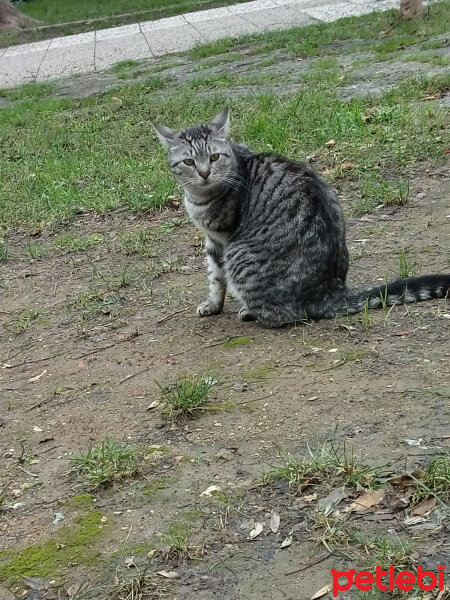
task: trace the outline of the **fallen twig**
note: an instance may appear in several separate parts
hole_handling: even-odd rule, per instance
[[[39,477],[39,475],[25,469],[19,465],[18,464],[18,468],[26,474],[30,476],[35,478]]]
[[[132,374],[127,375],[127,376],[118,382],[118,385],[122,384],[137,376],[148,371],[153,367],[151,366],[146,368],[145,368]]]
[[[334,554],[329,552],[325,555],[307,564],[296,570],[286,573],[285,576],[288,576],[299,573],[312,567],[324,561]]]
[[[24,361],[20,363],[14,364],[3,363],[3,368],[9,369],[16,368],[22,366],[34,364],[47,361],[57,357],[61,356],[67,352],[69,350],[65,350],[60,352],[49,356],[38,359],[28,360],[30,361]]]
[[[266,395],[262,397],[241,402],[237,402],[234,404],[238,405],[242,405],[255,402],[261,401],[267,399],[267,398],[275,396],[278,392],[274,392]]]
[[[108,349],[122,343],[135,339],[140,334],[137,330],[125,338],[124,338],[110,344],[106,345],[102,347],[95,348],[90,351],[78,356],[73,358],[77,360],[97,353]]]
[[[176,315],[186,311],[187,309],[187,307],[184,308],[179,310],[178,310],[170,314],[169,314],[162,318],[156,321],[156,324],[159,324],[164,322],[168,320],[174,316],[176,316]]]

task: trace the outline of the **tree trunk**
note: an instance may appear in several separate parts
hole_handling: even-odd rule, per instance
[[[8,0],[0,0],[0,31],[4,31],[8,29],[15,29],[37,26],[39,22],[23,14]]]
[[[400,18],[406,20],[421,16],[423,13],[423,0],[401,0],[400,6],[399,13]]]

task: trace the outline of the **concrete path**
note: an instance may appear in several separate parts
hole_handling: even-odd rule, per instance
[[[47,80],[75,74],[106,70],[119,61],[146,59],[187,50],[199,44],[233,36],[308,25],[315,22],[330,22],[346,16],[357,16],[376,11],[385,10],[399,6],[399,0],[257,0],[215,9],[189,13],[182,15],[102,30],[0,49],[0,88],[12,87],[27,82]]]

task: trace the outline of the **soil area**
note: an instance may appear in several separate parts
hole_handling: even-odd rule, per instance
[[[11,257],[2,267],[1,360],[3,365],[0,380],[4,408],[0,420],[1,481],[14,508],[3,513],[0,523],[3,546],[11,550],[30,548],[57,534],[60,527],[74,527],[84,511],[70,500],[91,490],[70,472],[69,458],[107,436],[154,448],[139,477],[93,493],[94,508],[104,516],[100,534],[93,541],[96,560],[88,566],[77,560],[47,573],[54,583],[112,582],[115,569],[129,556],[142,569],[160,531],[177,521],[188,522],[195,556],[181,560],[172,555],[155,559],[161,570],[178,572],[179,580],[162,580],[160,592],[176,598],[308,598],[329,581],[329,568],[351,568],[344,556],[337,554],[303,572],[287,575],[323,554],[305,517],[305,503],[285,487],[260,487],[262,473],[291,455],[298,456],[327,441],[347,444],[370,465],[397,463],[396,470],[414,469],[424,463],[428,455],[449,447],[449,354],[450,322],[448,301],[434,301],[372,313],[370,326],[359,317],[310,323],[295,328],[272,331],[237,320],[237,306],[228,299],[223,315],[204,319],[195,317],[195,307],[206,295],[204,259],[198,234],[174,202],[173,208],[152,218],[136,218],[123,211],[104,217],[81,213],[68,230],[75,235],[97,234],[102,243],[82,253],[55,252],[41,259],[24,258],[24,247],[35,239],[18,235],[10,239]],[[411,202],[397,209],[381,209],[371,216],[348,220],[348,241],[352,259],[351,284],[364,287],[397,274],[397,255],[404,247],[417,258],[422,273],[449,271],[448,232],[450,214],[448,166],[437,168],[422,164],[411,176]],[[162,397],[159,385],[171,385],[180,374],[212,372],[216,378],[210,409],[194,419],[172,424],[153,403]],[[128,256],[119,250],[119,235],[142,230],[151,231],[150,256]],[[431,555],[430,562],[448,559],[449,525],[418,549],[421,558]],[[272,510],[281,516],[279,530],[274,534],[267,529],[252,541],[248,539],[255,522],[267,522]],[[372,511],[359,527],[386,530],[383,514],[378,522]],[[337,189],[346,210],[350,205],[353,189],[351,180]],[[38,315],[19,335],[14,329],[26,310]],[[405,529],[400,517],[393,515],[388,528],[396,533]],[[40,235],[39,243],[50,245],[58,230]],[[132,280],[118,286],[116,277],[126,269]],[[219,487],[223,495],[201,496],[212,485]],[[281,543],[291,535],[292,544],[281,550]],[[56,512],[65,516],[60,524],[54,525]]]

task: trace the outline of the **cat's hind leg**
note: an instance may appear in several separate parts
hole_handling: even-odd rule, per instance
[[[243,306],[239,311],[238,316],[239,319],[244,322],[254,321],[257,320],[255,316],[251,313],[247,306]]]

